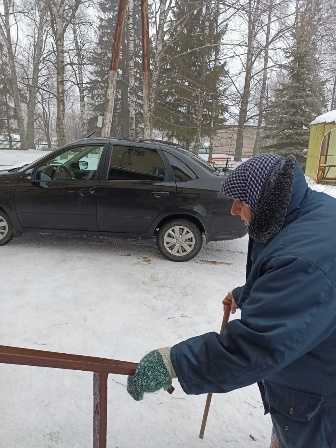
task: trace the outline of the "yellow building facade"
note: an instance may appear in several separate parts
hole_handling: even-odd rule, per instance
[[[325,113],[317,118],[311,123],[310,134],[310,138],[306,166],[306,175],[319,183],[336,183],[336,110]]]

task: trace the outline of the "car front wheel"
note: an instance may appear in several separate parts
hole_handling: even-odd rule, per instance
[[[11,223],[8,217],[4,212],[0,210],[0,246],[6,244],[12,239],[13,235],[13,228]]]
[[[186,220],[173,220],[161,226],[157,238],[157,242],[159,249],[164,256],[172,261],[181,262],[187,261],[193,258],[198,254],[202,247],[203,242],[201,230],[193,222]]]

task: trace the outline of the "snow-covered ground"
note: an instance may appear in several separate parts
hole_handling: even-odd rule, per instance
[[[137,361],[149,350],[173,344],[188,337],[219,329],[222,316],[221,300],[226,291],[243,282],[247,239],[217,244],[210,244],[195,261],[183,264],[176,264],[162,259],[153,243],[59,236],[26,236],[14,240],[8,245],[1,248],[1,266],[0,339],[2,345],[16,346]],[[126,377],[111,376],[109,382],[109,448],[212,447],[267,447],[270,430],[268,419],[264,415],[256,386],[221,396],[216,396],[213,401],[205,440],[201,442],[198,437],[205,397],[188,397],[178,388],[173,396],[163,393],[147,396],[143,402],[137,404],[126,394]],[[0,433],[2,444],[8,448],[91,447],[92,401],[92,379],[89,374],[2,365],[0,369],[1,387],[1,416]]]
[[[318,184],[311,180],[312,179],[307,178],[307,181],[310,187],[311,188],[317,191],[325,193],[331,196],[336,198],[336,186],[332,185],[330,185]]]
[[[30,150],[25,151],[15,150],[0,150],[0,170],[9,167],[14,167],[19,166],[23,164],[30,163],[48,154],[48,151]]]
[[[243,283],[247,243],[247,239],[209,244],[194,261],[182,264],[169,262],[160,256],[153,242],[124,241],[106,238],[40,235],[35,237],[27,235],[13,240],[9,245],[0,248],[0,344],[136,361],[151,349],[173,344],[188,337],[219,329],[222,317],[222,298],[226,292]],[[111,376],[109,382],[108,448],[159,448],[163,447],[214,448],[268,447],[270,432],[270,418],[263,416],[263,410],[256,385],[225,395],[217,395],[213,398],[205,440],[200,441],[198,435],[206,397],[190,397],[185,395],[177,383],[175,395],[160,393],[146,396],[143,402],[137,403],[127,395],[125,377]],[[13,366],[0,365],[1,401],[0,445],[9,448],[88,448],[92,446],[92,376],[85,373]],[[26,160],[13,154],[11,159],[7,152],[0,151],[0,165]]]

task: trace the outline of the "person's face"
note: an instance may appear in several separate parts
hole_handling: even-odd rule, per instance
[[[231,215],[235,216],[239,216],[242,221],[246,223],[245,224],[249,225],[251,223],[252,219],[252,211],[250,207],[244,202],[239,200],[234,200],[232,206],[231,211]]]

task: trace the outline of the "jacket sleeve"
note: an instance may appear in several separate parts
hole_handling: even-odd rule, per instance
[[[226,392],[252,384],[287,366],[314,348],[334,331],[336,322],[336,300],[334,287],[322,271],[312,264],[296,258],[286,257],[271,260],[265,268],[262,275],[257,279],[243,305],[241,320],[234,320],[227,325],[223,335],[212,333],[190,339],[173,347],[171,351],[171,359],[181,386],[187,394],[216,393]]]
[[[240,286],[242,287],[235,287],[237,288],[233,289],[232,294],[238,307],[240,308],[241,300],[244,289],[244,286]]]

